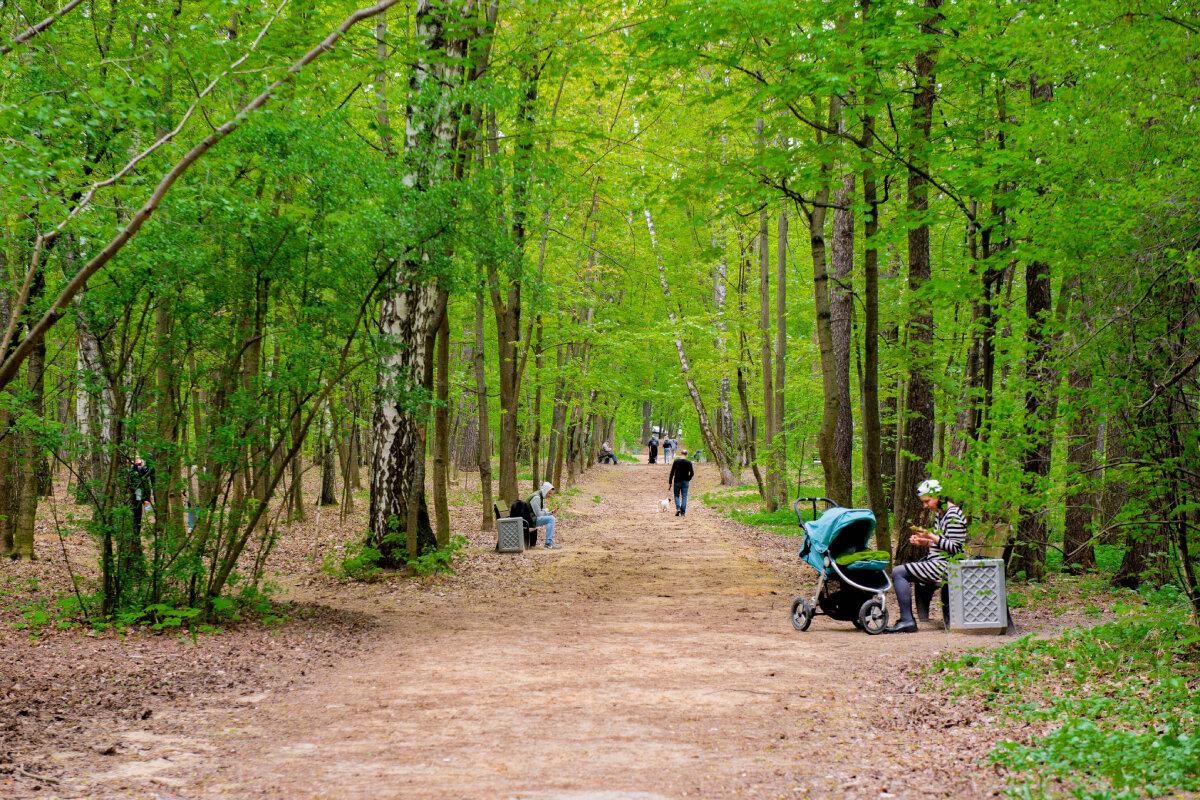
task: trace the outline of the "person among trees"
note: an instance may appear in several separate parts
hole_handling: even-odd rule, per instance
[[[544,549],[560,549],[561,545],[554,543],[554,535],[556,519],[545,506],[545,502],[554,494],[556,488],[548,481],[543,483],[538,491],[531,495],[527,502],[535,519],[534,528],[545,526],[546,530]]]
[[[602,443],[599,461],[600,464],[609,463],[615,465],[618,463],[610,443],[606,441]]]
[[[656,434],[652,433],[649,440],[648,439],[647,445],[649,449],[649,453],[648,464],[656,464],[659,442]]]
[[[687,450],[683,449],[679,458],[675,459],[671,466],[668,478],[668,486],[672,488],[673,495],[676,508],[676,516],[685,516],[689,484],[694,475],[694,469],[692,464],[687,458]]]
[[[672,463],[672,457],[675,451],[675,442],[668,434],[662,441],[662,448],[664,459],[664,463]]]
[[[128,483],[130,495],[130,503],[133,514],[134,528],[135,533],[140,533],[142,520],[144,511],[152,508],[151,502],[155,479],[155,472],[153,466],[147,464],[146,460],[139,455],[135,455],[131,462],[128,477]]]
[[[967,520],[961,509],[944,497],[940,483],[933,478],[919,484],[917,491],[924,508],[936,515],[933,530],[913,526],[910,541],[913,545],[930,547],[928,553],[920,560],[894,567],[892,577],[901,615],[898,622],[884,629],[888,633],[913,633],[919,629],[912,613],[912,582],[940,585],[946,578],[949,564],[948,556],[962,553],[967,535]]]

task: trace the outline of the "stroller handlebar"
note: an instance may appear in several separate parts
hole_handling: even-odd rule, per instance
[[[817,519],[817,502],[824,502],[829,508],[838,507],[838,503],[826,497],[802,497],[796,499],[793,504],[793,509],[796,514],[799,524],[803,527],[804,523],[799,506],[802,503],[812,503],[813,520]]]

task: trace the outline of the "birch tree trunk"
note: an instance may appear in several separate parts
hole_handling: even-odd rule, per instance
[[[732,470],[729,465],[729,458],[723,443],[712,428],[707,411],[691,373],[689,362],[681,339],[677,335],[673,340],[680,364],[681,372],[697,415],[704,442],[720,471],[722,484],[729,485],[734,481]],[[645,208],[644,214],[657,263],[661,287],[665,298],[668,316],[674,330],[677,325],[677,317],[672,306],[670,289],[658,245],[657,236],[651,212]]]
[[[394,288],[381,302],[378,331],[391,348],[380,364],[379,392],[373,423],[373,450],[371,483],[370,542],[381,554],[381,565],[395,567],[418,555],[422,547],[437,544],[428,518],[424,486],[424,461],[426,449],[425,415],[412,407],[429,405],[422,386],[428,365],[427,341],[445,312],[445,298],[434,279],[427,274],[433,243],[421,249],[410,251],[396,261]],[[422,51],[413,68],[406,109],[404,184],[416,191],[426,191],[453,178],[452,157],[457,137],[458,108],[454,93],[463,80],[467,42],[451,34],[469,30],[463,23],[474,7],[474,0],[457,0],[445,4],[417,0],[414,32]]]

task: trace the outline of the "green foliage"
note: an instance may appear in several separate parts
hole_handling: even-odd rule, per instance
[[[1190,688],[1200,676],[1200,632],[1191,622],[1187,600],[1177,588],[1170,586],[1144,596],[1145,608],[1094,628],[1072,630],[1055,639],[1024,638],[1005,647],[945,659],[936,664],[952,694],[982,698],[986,707],[998,710],[1017,723],[1033,725],[1040,732],[1028,738],[1001,742],[991,759],[1007,771],[1011,796],[1033,800],[1066,796],[1089,800],[1132,800],[1200,790],[1200,700]],[[1130,612],[1134,606],[1128,604],[1117,613]]]
[[[331,576],[345,581],[371,582],[381,579],[385,573],[379,565],[382,555],[378,549],[360,541],[346,544],[341,558],[334,551],[326,554],[322,563],[322,571]],[[406,562],[415,575],[422,577],[445,574],[454,575],[453,563],[469,542],[463,535],[454,534],[445,547],[426,547],[420,555]],[[386,540],[394,544],[403,544],[404,532],[392,532]]]
[[[407,562],[416,575],[423,577],[446,574],[454,575],[453,562],[460,554],[462,550],[468,543],[467,537],[457,534],[452,536],[446,546],[439,548],[428,546],[420,556]]]
[[[366,543],[365,536],[363,541],[353,541],[346,544],[342,557],[332,551],[326,553],[322,562],[322,571],[329,576],[342,580],[362,582],[371,582],[380,578],[383,572],[378,564],[382,556],[379,550]]]

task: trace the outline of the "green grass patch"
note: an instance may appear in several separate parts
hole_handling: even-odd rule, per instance
[[[744,524],[765,528],[776,534],[800,536],[803,532],[790,504],[782,507],[773,512],[767,512],[757,490],[751,486],[705,493],[702,497],[702,502],[719,513]],[[804,504],[801,508],[803,519],[810,522],[813,517],[811,504]],[[813,487],[804,487],[802,496],[819,496],[823,490]],[[818,514],[825,509],[824,504],[818,504]]]
[[[1187,602],[1173,586],[1140,598],[1132,595],[1109,613],[1128,614],[1095,628],[1070,630],[1057,639],[1039,640],[1027,637],[1005,647],[960,656],[935,663],[950,693],[984,699],[985,705],[1018,722],[1049,732],[999,743],[990,759],[1006,771],[1010,796],[1030,800],[1071,797],[1081,800],[1137,800],[1200,790],[1200,697],[1190,689],[1200,677],[1200,631],[1191,624]]]

